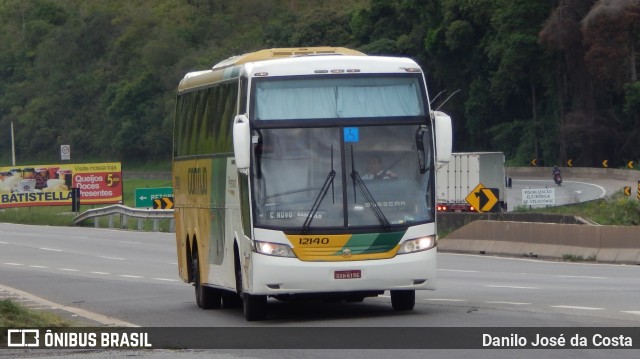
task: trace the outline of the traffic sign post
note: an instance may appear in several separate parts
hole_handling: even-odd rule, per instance
[[[173,191],[172,187],[162,187],[160,188],[137,188],[134,190],[135,204],[135,208],[154,208],[154,200],[163,198],[168,197],[173,197]]]

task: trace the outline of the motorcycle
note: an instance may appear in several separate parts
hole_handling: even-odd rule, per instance
[[[561,186],[562,180],[561,174],[559,173],[555,173],[554,176],[554,182],[559,186]]]

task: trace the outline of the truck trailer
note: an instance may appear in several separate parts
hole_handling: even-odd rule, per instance
[[[505,194],[506,180],[504,165],[505,159],[503,152],[465,152],[463,153],[452,153],[450,162],[437,169],[437,210],[441,212],[474,212],[478,210],[466,202],[466,198],[480,183],[486,188],[498,188],[499,209],[506,210]]]

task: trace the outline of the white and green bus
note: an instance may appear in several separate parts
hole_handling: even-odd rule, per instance
[[[196,304],[205,310],[242,304],[246,320],[261,320],[267,316],[268,298],[283,300],[302,299],[323,299],[357,301],[389,291],[394,310],[413,310],[416,291],[436,288],[436,239],[435,167],[450,158],[452,137],[450,117],[431,109],[423,72],[412,59],[372,56],[344,48],[319,47],[263,50],[225,60],[209,70],[188,73],[180,83],[177,96],[174,136],[173,165],[178,273],[185,282],[195,284]]]

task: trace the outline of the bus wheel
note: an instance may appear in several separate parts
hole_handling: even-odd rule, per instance
[[[392,308],[397,311],[406,311],[413,310],[415,303],[415,290],[391,290],[391,298]]]
[[[213,288],[208,287],[201,284],[201,280],[199,264],[197,256],[197,252],[193,260],[194,272],[195,291],[196,301],[197,305],[202,309],[216,309],[220,308],[221,304],[221,295],[220,291]]]
[[[247,293],[243,293],[243,308],[245,319],[248,321],[257,321],[262,320],[266,318],[267,310],[267,295],[252,295]]]

